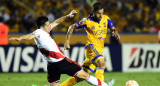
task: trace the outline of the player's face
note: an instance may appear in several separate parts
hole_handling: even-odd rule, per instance
[[[104,9],[101,9],[96,11],[95,10],[94,15],[97,21],[100,21],[103,15]]]
[[[50,26],[50,22],[48,20],[45,25],[45,29],[48,30],[49,30]]]

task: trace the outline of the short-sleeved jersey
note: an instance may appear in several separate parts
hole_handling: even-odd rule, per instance
[[[103,15],[100,21],[98,22],[94,21],[91,13],[87,18],[83,18],[81,21],[77,22],[73,25],[75,25],[75,28],[79,29],[80,28],[85,28],[85,30],[87,33],[88,37],[86,46],[89,44],[93,44],[95,48],[99,48],[103,50],[104,44],[104,40],[106,37],[107,32],[107,28],[111,28],[114,27],[110,19],[107,15]]]
[[[50,34],[45,31],[41,29],[39,29],[35,30],[32,34],[35,34],[36,36],[34,39],[35,42],[39,50],[42,54],[42,58],[48,61],[49,62],[53,62],[51,63],[60,61],[63,59],[64,59],[64,55],[61,51],[59,47],[55,41],[53,41],[55,40],[51,38]]]

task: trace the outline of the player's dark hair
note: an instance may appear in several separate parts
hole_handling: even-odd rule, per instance
[[[97,3],[94,3],[93,8],[94,12],[95,11],[102,9],[103,9],[103,4],[99,2],[95,2]]]
[[[0,22],[3,22],[4,20],[4,18],[0,16]]]
[[[45,16],[41,16],[37,18],[36,23],[37,27],[40,28],[40,27],[45,25],[45,24],[48,20],[49,19]]]

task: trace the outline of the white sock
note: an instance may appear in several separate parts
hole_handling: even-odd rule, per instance
[[[86,81],[93,85],[98,86],[108,86],[107,83],[104,82],[88,74],[88,79],[87,77]]]

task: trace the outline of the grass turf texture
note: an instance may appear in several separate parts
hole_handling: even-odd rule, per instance
[[[0,86],[48,86],[47,78],[45,77],[47,77],[47,73],[0,73]],[[150,72],[134,73],[126,73],[114,72],[110,72],[112,73],[105,72],[105,80],[108,81],[112,78],[116,79],[115,80],[115,82],[114,86],[124,86],[126,81],[131,80],[136,80],[139,84],[141,86],[160,86],[160,72]],[[89,84],[88,83],[84,81],[82,82],[81,82],[74,86],[93,86]],[[67,75],[62,75],[61,78],[60,83],[61,83],[66,80],[66,79],[70,77]],[[95,73],[91,74],[94,75],[94,74]]]

